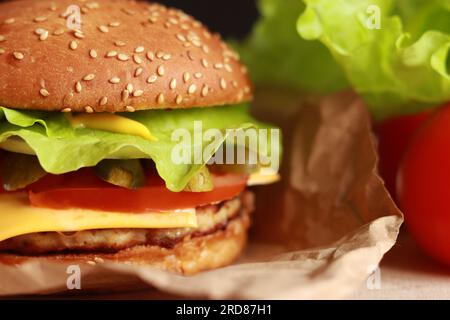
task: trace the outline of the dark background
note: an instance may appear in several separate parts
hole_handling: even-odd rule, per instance
[[[180,9],[193,16],[208,26],[211,31],[219,32],[224,38],[242,38],[250,31],[253,24],[256,20],[258,16],[258,12],[256,6],[256,0],[157,0],[152,2],[158,2],[162,4]]]

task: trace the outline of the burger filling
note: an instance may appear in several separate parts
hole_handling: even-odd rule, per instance
[[[263,176],[259,173],[264,165],[256,163],[225,164],[211,161],[223,147],[230,143],[227,139],[228,129],[241,130],[248,128],[270,128],[250,117],[246,105],[181,110],[154,110],[123,114],[68,114],[52,112],[19,111],[0,107],[0,213],[2,220],[0,227],[0,249],[27,254],[38,254],[62,251],[116,251],[136,245],[146,244],[170,247],[185,239],[208,234],[226,226],[228,222],[249,211],[249,206],[243,206],[243,199],[248,199],[244,192],[248,184],[270,183],[278,179],[276,172]],[[268,148],[251,150],[260,157],[278,157],[279,150],[270,147],[272,141],[268,140]],[[219,133],[207,138],[195,139],[198,128],[196,122],[201,124],[203,132],[209,129]]]

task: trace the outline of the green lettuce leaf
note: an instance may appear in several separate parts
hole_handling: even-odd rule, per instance
[[[77,170],[81,168],[94,166],[104,159],[131,159],[146,158],[154,160],[159,175],[165,180],[167,188],[175,192],[182,191],[189,181],[205,164],[209,157],[197,164],[177,164],[172,161],[172,149],[183,141],[174,141],[171,136],[174,130],[183,128],[193,135],[194,127],[194,121],[201,121],[203,130],[216,128],[223,132],[227,129],[233,129],[253,127],[269,128],[258,122],[249,115],[247,105],[237,105],[208,108],[199,108],[183,110],[160,110],[142,111],[131,114],[124,115],[145,125],[159,141],[150,141],[137,136],[84,128],[73,129],[63,113],[23,111],[0,108],[0,143],[11,137],[20,137],[33,149],[45,171],[54,174],[60,174]],[[183,147],[204,151],[209,146],[208,156],[210,157],[224,142],[227,135],[223,135],[223,139],[217,139],[212,142],[206,142],[201,145],[195,145],[193,141],[185,141]]]
[[[256,85],[261,86],[267,85],[272,86],[287,87],[297,90],[320,93],[325,93],[341,89],[348,86],[344,75],[341,69],[336,63],[326,48],[320,43],[307,41],[300,38],[296,30],[296,21],[306,6],[299,0],[258,0],[258,4],[261,17],[248,37],[244,42],[235,45],[245,63],[249,68],[250,73]]]
[[[441,103],[450,100],[450,56],[450,0],[429,0],[425,1],[413,0],[304,0],[306,8],[298,20],[297,27],[301,36],[308,40],[320,40],[329,50],[344,70],[353,88],[363,96],[373,112],[374,116],[379,119],[399,114],[410,113],[437,106]],[[369,10],[375,6],[379,8],[380,28],[375,28],[374,11]],[[328,73],[324,68],[323,73]]]

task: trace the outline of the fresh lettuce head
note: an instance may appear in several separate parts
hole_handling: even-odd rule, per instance
[[[349,87],[361,94],[377,119],[419,111],[437,106],[450,100],[450,0],[258,0],[261,17],[248,38],[237,47],[248,66],[257,85],[283,86],[308,91],[327,93]]]
[[[0,143],[12,137],[21,137],[34,152],[46,173],[60,174],[77,170],[81,168],[94,166],[104,159],[151,159],[155,162],[158,173],[165,180],[167,188],[175,192],[182,191],[191,179],[206,163],[213,154],[224,142],[227,134],[220,135],[220,139],[205,142],[199,145],[197,140],[174,139],[172,135],[174,131],[182,129],[194,136],[194,121],[201,122],[203,131],[213,128],[225,133],[226,129],[269,128],[251,117],[248,112],[248,105],[243,105],[177,110],[153,110],[136,112],[125,116],[144,124],[158,141],[150,141],[140,137],[131,135],[86,128],[80,128],[74,129],[64,114],[52,112],[22,111],[5,108],[0,108]],[[196,149],[207,156],[192,164],[174,163],[172,153],[176,145],[191,151],[194,155]]]
[[[319,40],[327,47],[345,72],[353,88],[364,97],[377,119],[405,113],[409,113],[436,106],[443,102],[450,100],[450,64],[449,60],[450,42],[450,0],[429,0],[425,1],[413,0],[304,0],[306,8],[299,18],[297,26],[299,34],[306,40]]]

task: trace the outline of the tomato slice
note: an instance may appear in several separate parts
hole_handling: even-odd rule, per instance
[[[166,211],[197,207],[230,199],[236,196],[245,189],[248,176],[236,174],[213,174],[214,190],[209,192],[172,192],[166,188],[163,180],[158,175],[152,175],[144,187],[134,190],[126,189],[114,186],[98,179],[91,169],[81,169],[76,172],[57,176],[51,175],[45,177],[28,188],[30,201],[33,206],[58,209],[79,208],[118,212],[134,212],[139,213],[151,211]]]

